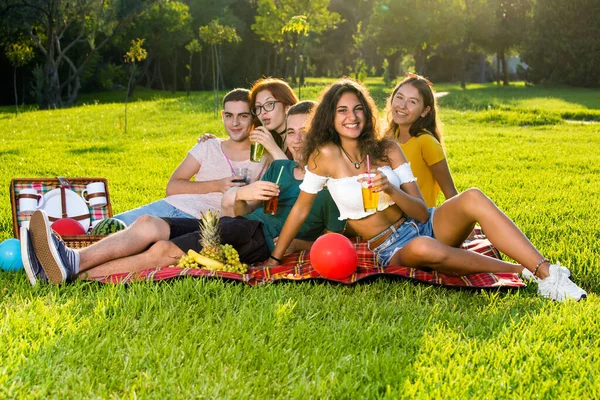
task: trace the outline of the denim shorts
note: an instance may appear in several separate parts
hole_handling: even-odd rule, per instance
[[[158,217],[181,218],[188,218],[195,219],[197,218],[182,211],[171,205],[166,200],[162,199],[137,208],[114,216],[114,218],[118,219],[125,223],[128,227],[130,225],[142,215],[150,215]]]
[[[391,229],[392,233],[383,243],[376,248],[371,250],[376,254],[377,260],[379,266],[387,266],[394,254],[413,239],[417,237],[422,236],[434,238],[433,229],[432,225],[435,208],[430,208],[430,217],[425,223],[421,223],[413,218],[407,217],[406,221],[397,229],[393,225],[370,240],[378,238],[385,234]]]

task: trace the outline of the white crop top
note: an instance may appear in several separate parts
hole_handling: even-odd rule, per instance
[[[357,176],[338,178],[323,177],[311,172],[305,167],[306,174],[300,188],[304,192],[312,194],[317,194],[327,183],[328,189],[340,212],[339,220],[352,219],[360,219],[375,213],[364,211],[361,189],[361,184],[357,179],[368,176],[365,174],[361,174]],[[388,166],[376,168],[385,175],[391,184],[399,188],[404,183],[413,182],[417,180],[414,176],[410,167],[410,163],[405,163],[394,169]],[[378,210],[381,211],[394,204],[390,196],[380,191]]]

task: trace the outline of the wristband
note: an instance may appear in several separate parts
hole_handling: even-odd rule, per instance
[[[281,263],[281,259],[279,259],[277,258],[272,255],[270,255],[269,258],[270,258],[280,263]]]

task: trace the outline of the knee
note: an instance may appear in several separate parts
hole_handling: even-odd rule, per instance
[[[166,256],[171,258],[175,257],[179,258],[181,256],[185,253],[176,245],[172,242],[165,240],[159,240],[150,247],[148,251],[152,254],[158,258],[163,258]]]
[[[463,202],[463,204],[466,208],[471,209],[475,207],[479,206],[484,203],[488,203],[492,201],[479,189],[477,188],[470,188],[459,195]]]
[[[432,263],[438,262],[441,258],[441,253],[439,250],[439,242],[432,238],[426,237],[417,237],[409,242],[406,246],[410,252],[412,256],[421,261],[421,262]]]
[[[143,235],[148,237],[154,241],[162,240],[168,237],[169,234],[168,229],[168,225],[160,218],[154,216],[148,215],[142,215],[131,225],[130,229],[134,230]],[[164,230],[167,229],[167,232]]]

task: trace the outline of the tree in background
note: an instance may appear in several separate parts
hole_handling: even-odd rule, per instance
[[[301,61],[300,72],[300,86],[304,85],[304,60],[306,56],[305,51],[305,46],[304,44],[310,30],[310,26],[305,15],[301,15],[299,16],[293,16],[282,29],[282,33],[286,33],[288,32],[292,34],[292,40],[289,44],[292,49],[293,59],[292,82],[297,86],[298,67],[299,61]]]
[[[156,0],[154,4],[141,14],[130,33],[136,37],[142,37],[146,38],[145,46],[148,52],[148,60],[145,64],[144,74],[146,78],[146,86],[151,87],[157,79],[161,87],[164,91],[166,87],[161,72],[161,65],[166,61],[171,68],[171,91],[177,91],[177,72],[179,51],[193,38],[191,27],[192,18],[187,5],[178,1]]]
[[[509,52],[518,48],[527,34],[527,28],[530,24],[532,7],[532,0],[490,0],[489,4],[494,10],[495,17],[491,32],[491,39],[490,43],[496,52],[498,62],[502,67],[502,80],[504,85],[509,85],[509,78],[508,67],[506,58]],[[498,82],[500,77],[500,70],[498,67]]]
[[[81,87],[81,75],[89,62],[114,36],[121,29],[139,14],[148,1],[140,0],[116,0],[109,2],[105,0],[3,0],[1,12],[4,23],[9,24],[16,29],[23,29],[31,38],[45,59],[41,77],[41,108],[55,108],[73,105]]]
[[[378,52],[381,56],[387,58],[389,71],[387,76],[394,81],[398,74],[399,62],[404,54],[413,55],[416,71],[421,74],[425,74],[425,65],[430,54],[444,41],[450,42],[455,41],[460,37],[459,20],[458,15],[460,10],[455,0],[421,0],[417,8],[412,0],[376,0],[367,30],[372,42],[376,44]]]
[[[526,40],[523,56],[523,60],[529,65],[528,78],[535,83],[546,82],[566,83],[574,86],[595,87],[600,87],[600,3],[596,0],[574,0],[566,2],[559,0],[537,0],[534,11],[532,27],[530,34]]]
[[[217,116],[217,111],[219,107],[218,84],[221,70],[219,59],[219,46],[223,43],[237,43],[241,41],[241,39],[237,34],[234,27],[220,25],[215,19],[212,22],[199,28],[199,33],[200,39],[211,47],[212,72],[213,78],[213,82],[214,102],[213,109],[215,117]]]
[[[7,46],[6,47],[6,54],[13,67],[14,73],[14,77],[13,81],[15,102],[16,112],[16,116],[18,116],[18,105],[17,82],[17,68],[24,66],[32,60],[34,56],[34,52],[32,47],[26,42],[19,43],[13,43]]]
[[[297,29],[288,29],[293,26],[308,34],[319,35],[326,30],[334,29],[342,19],[339,14],[329,11],[329,0],[292,0],[288,1],[272,0],[257,0],[257,7],[255,19],[252,29],[262,40],[272,45],[274,57],[272,69],[268,60],[266,74],[286,77],[291,75],[293,83],[296,83],[295,69],[289,65],[298,62],[297,53],[297,42],[300,38]],[[287,63],[288,59],[293,63]],[[281,64],[285,64],[283,69]]]
[[[197,39],[193,39],[190,43],[188,43],[185,47],[189,54],[189,64],[185,65],[189,75],[185,78],[187,96],[189,96],[192,79],[193,63],[193,58],[194,54],[202,52],[202,47]]]
[[[463,10],[462,15],[458,18],[461,18],[461,27],[462,37],[460,41],[460,64],[461,68],[460,75],[461,87],[465,89],[466,85],[470,51],[475,49],[482,50],[486,47],[490,47],[489,40],[489,35],[487,31],[492,24],[493,18],[493,14],[489,9],[488,4],[488,0],[463,0],[461,5]],[[480,82],[484,82],[485,78],[485,65],[480,65]]]
[[[129,50],[124,56],[124,61],[127,63],[131,63],[131,70],[127,88],[125,104],[124,121],[124,133],[126,133],[127,127],[127,109],[128,99],[133,93],[133,89],[135,86],[135,82],[136,62],[141,62],[147,58],[147,51],[142,47],[145,39],[138,39],[131,41],[131,45]]]
[[[372,66],[380,67],[382,59],[376,52],[374,43],[368,41],[369,37],[365,34],[368,20],[373,9],[373,0],[331,0],[328,9],[340,15],[340,20],[335,29],[323,31],[320,35],[313,34],[306,50],[311,62],[311,72],[319,76],[345,76],[356,75],[356,69],[364,66],[363,71],[374,74],[376,69]],[[355,43],[357,38],[361,44]]]

